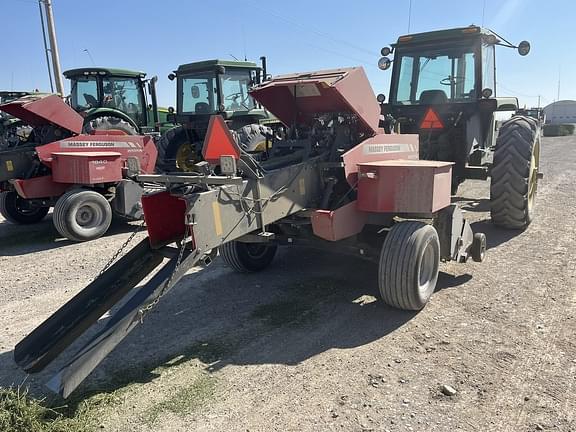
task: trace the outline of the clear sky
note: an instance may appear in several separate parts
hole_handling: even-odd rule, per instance
[[[158,90],[160,103],[165,106],[174,104],[175,86],[166,76],[180,64],[204,59],[237,57],[257,61],[261,55],[267,55],[269,72],[275,74],[360,65],[366,69],[375,92],[388,93],[390,71],[380,71],[377,66],[380,48],[395,41],[398,36],[408,32],[409,0],[357,0],[353,1],[303,0],[279,1],[265,0],[219,1],[53,0],[62,69],[93,65],[137,69],[159,77]],[[559,75],[561,84],[560,99],[576,99],[576,55],[573,47],[576,40],[576,0],[412,0],[410,33],[474,24],[484,24],[514,43],[526,38],[533,46],[528,57],[520,57],[515,50],[500,48],[497,56],[499,96],[518,96],[521,104],[536,105],[540,94],[543,106],[557,99]],[[38,8],[36,0],[0,0],[0,89],[27,90],[32,89],[49,90]]]

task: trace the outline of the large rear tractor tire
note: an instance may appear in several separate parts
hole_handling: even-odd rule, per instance
[[[532,221],[537,188],[540,151],[540,129],[536,120],[525,116],[515,116],[502,124],[496,144],[491,175],[490,200],[491,204],[491,219],[495,225],[508,229],[525,229]]]
[[[30,206],[27,199],[21,198],[15,191],[9,191],[0,193],[0,213],[7,221],[17,224],[32,224],[41,221],[47,214],[49,210],[49,207],[44,207]]]
[[[269,127],[257,124],[248,124],[234,131],[233,135],[240,147],[244,150],[250,152],[261,152],[266,150],[266,136],[271,135],[272,131]]]
[[[81,242],[95,239],[100,237],[105,234],[111,224],[112,216],[112,210],[110,204],[104,196],[97,192],[90,190],[78,190],[72,190],[67,192],[58,199],[54,208],[53,219],[54,226],[61,235],[73,241]]]
[[[89,134],[96,130],[113,130],[120,131],[128,135],[138,135],[139,133],[137,129],[130,123],[124,120],[117,117],[111,116],[102,116],[100,117],[92,118],[85,122],[83,128],[83,132]]]
[[[156,170],[159,172],[190,172],[194,171],[194,165],[201,160],[197,149],[203,143],[192,143],[189,138],[187,132],[184,127],[178,126],[167,131],[157,142],[158,158],[157,156]]]
[[[382,298],[386,304],[399,309],[408,310],[420,310],[425,306],[435,289],[438,278],[440,255],[440,246],[439,239],[436,229],[431,225],[415,221],[407,221],[395,224],[386,237],[381,252],[379,264],[379,288]]]
[[[231,241],[219,247],[220,254],[228,266],[241,273],[257,272],[262,270],[269,266],[273,259],[277,250],[277,246],[261,243],[246,243],[235,241]]]

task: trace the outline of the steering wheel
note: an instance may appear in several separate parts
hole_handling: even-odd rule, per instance
[[[464,78],[465,77],[457,76],[448,76],[440,81],[440,84],[443,85],[449,86],[453,84],[455,84],[459,81],[463,80]]]
[[[227,100],[231,100],[233,101],[242,96],[242,93],[238,92],[237,93],[233,93],[229,95],[228,95],[223,99]]]

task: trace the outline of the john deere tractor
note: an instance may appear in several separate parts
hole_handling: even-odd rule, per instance
[[[384,95],[378,95],[383,117],[381,126],[390,131],[419,134],[420,159],[454,161],[452,190],[455,194],[459,184],[468,179],[491,179],[490,197],[492,221],[505,228],[522,229],[529,225],[532,219],[539,174],[540,126],[536,119],[523,115],[514,115],[502,124],[497,135],[495,114],[500,111],[517,111],[518,99],[498,96],[496,85],[495,46],[514,48],[523,56],[529,53],[530,45],[526,40],[515,46],[491,30],[471,25],[467,27],[401,36],[396,43],[382,49],[379,66],[383,71],[393,65],[388,104]],[[393,61],[387,56],[394,53]]]
[[[92,129],[109,130],[121,130],[130,135],[159,132],[161,125],[166,123],[167,109],[158,109],[156,99],[155,85],[157,78],[146,80],[146,74],[142,72],[119,69],[93,67],[89,68],[72,69],[64,72],[64,76],[69,79],[71,88],[70,103],[73,109],[82,114],[85,118],[84,131],[89,133]]]
[[[217,113],[223,116],[239,145],[246,151],[257,151],[265,149],[267,138],[273,131],[265,125],[279,123],[249,95],[251,87],[266,78],[266,59],[262,56],[262,68],[251,62],[216,60],[196,62],[182,65],[167,77],[171,80],[176,79],[177,91],[177,105],[168,119],[180,125],[166,132],[157,143],[158,153],[157,169],[165,172],[182,171],[195,171],[195,165],[201,158],[200,153],[210,117]]]

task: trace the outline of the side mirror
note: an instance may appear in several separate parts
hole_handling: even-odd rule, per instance
[[[378,61],[378,65],[379,69],[384,70],[386,70],[390,68],[392,62],[391,61],[388,57],[383,57]]]
[[[387,97],[383,94],[378,94],[377,97],[377,101],[381,104],[385,102],[386,98]]]
[[[521,42],[520,42],[517,48],[518,49],[518,53],[522,56],[526,56],[530,51],[531,47],[529,42],[527,41],[523,41]]]
[[[171,73],[168,75],[168,79],[171,81],[173,81],[176,77],[177,76],[173,73]]]
[[[216,69],[216,73],[219,74],[225,74],[226,72],[226,70],[224,66],[217,66]]]
[[[191,94],[194,99],[198,99],[200,95],[199,87],[195,85],[191,86]]]
[[[381,54],[384,58],[392,53],[392,49],[389,47],[383,47],[381,50]]]

